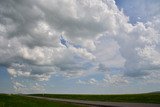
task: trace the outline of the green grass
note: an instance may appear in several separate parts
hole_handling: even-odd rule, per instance
[[[80,107],[79,105],[75,105],[67,103],[56,102],[50,101],[39,99],[26,97],[17,95],[10,95],[4,94],[0,94],[0,107]]]
[[[116,102],[126,102],[141,103],[155,103],[160,104],[160,94],[134,94],[118,95],[77,95],[61,94],[43,94],[45,95],[41,94],[35,94],[32,96],[41,96],[46,97],[57,98],[72,99],[86,100],[97,101],[101,101]]]

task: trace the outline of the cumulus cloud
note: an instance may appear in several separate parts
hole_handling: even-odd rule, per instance
[[[12,55],[14,61],[14,57],[19,57],[20,60],[24,60],[32,62],[36,64],[44,64],[44,59],[47,59],[46,55],[51,53],[52,56],[48,55],[49,59],[54,56],[56,56],[52,54],[59,54],[54,51],[59,51],[63,50],[59,42],[59,37],[62,32],[67,38],[75,42],[77,40],[78,43],[81,42],[85,43],[80,45],[87,46],[88,43],[92,49],[95,48],[91,38],[95,37],[103,31],[94,31],[100,28],[96,28],[92,30],[89,23],[96,24],[92,27],[98,27],[97,24],[102,28],[105,24],[100,25],[103,22],[98,22],[94,21],[93,15],[88,15],[89,11],[91,11],[93,7],[98,11],[93,5],[92,8],[86,7],[90,4],[86,4],[85,1],[77,2],[79,1],[46,1],[41,0],[40,2],[30,1],[23,1],[19,2],[13,1],[5,1],[1,0],[1,16],[2,17],[1,24],[1,34],[2,32],[1,38],[2,48],[9,48],[8,51],[16,51],[15,55],[16,56]],[[87,53],[87,50],[82,48],[78,49],[72,47],[70,50],[83,55],[92,59],[91,53]],[[88,8],[88,11],[77,12],[79,8]],[[82,34],[86,32],[85,31],[92,34]],[[73,15],[64,14],[69,12]],[[83,18],[80,14],[84,13]],[[74,23],[68,23],[69,20]],[[103,6],[99,6],[103,10]],[[57,11],[58,10],[61,12],[57,13]],[[58,8],[56,4],[59,4]],[[61,9],[58,9],[60,5]],[[71,27],[70,24],[74,24]],[[79,32],[75,31],[79,29]],[[103,5],[107,7],[104,3]],[[7,4],[9,6],[7,9]],[[48,14],[51,12],[53,14]],[[84,42],[85,40],[86,38],[86,42]]]
[[[159,22],[159,18],[160,14],[155,10],[153,15],[149,15],[149,20],[145,22],[140,22],[134,23],[134,25],[130,23],[129,22],[128,18],[122,15],[118,16],[116,22],[115,20],[116,26],[114,29],[114,32],[107,32],[101,36],[98,40],[96,47],[98,51],[95,52],[95,55],[99,62],[101,62],[106,66],[109,68],[113,68],[111,67],[123,69],[122,75],[126,76],[133,77],[143,77],[148,75],[152,76],[152,70],[160,71],[159,70],[159,58],[160,53],[159,49],[160,39]],[[156,6],[157,11],[160,8]],[[151,8],[152,4],[149,8]],[[151,10],[150,13],[152,12]]]
[[[44,86],[45,88],[45,85],[44,84],[40,84],[36,82],[33,84],[34,83],[30,84],[32,83],[27,83],[27,85],[23,85],[24,83],[25,82],[21,82],[13,80],[12,83],[13,83],[13,87],[15,91],[15,93],[27,93],[25,94],[32,93],[43,92],[44,94],[45,90]]]
[[[150,20],[149,21],[145,23],[139,22],[133,25],[129,23],[127,18],[123,17],[118,17],[116,22],[117,24],[116,28],[114,33],[106,33],[104,37],[103,35],[101,38],[101,43],[99,44],[103,44],[98,48],[101,51],[96,53],[97,59],[102,62],[109,67],[118,67],[118,63],[114,63],[119,62],[120,68],[124,68],[124,74],[125,76],[134,77],[142,77],[147,75],[151,75],[153,69],[159,71],[159,59],[158,57],[160,52],[159,50],[160,38],[160,34],[159,27],[156,25],[159,25],[159,13],[155,13],[157,14],[153,16],[150,16]],[[109,61],[110,63],[110,58],[113,62],[114,61],[113,65],[106,63]],[[103,43],[103,40],[107,37],[106,41],[105,39],[106,43]],[[107,45],[108,47],[104,50],[104,49]],[[109,59],[103,60],[106,58],[108,58]],[[110,44],[113,46],[109,46]],[[111,40],[109,41],[107,41],[107,40]]]
[[[21,92],[23,87],[24,89],[25,87],[25,86],[18,82],[13,82],[15,91],[17,92]]]
[[[96,50],[94,52],[95,57],[96,55],[96,59],[99,63],[100,61],[100,65],[99,69],[109,68],[113,67],[114,68],[122,68],[124,66],[125,60],[121,55],[119,51],[119,47],[120,48],[116,41],[112,38],[104,36],[100,37],[96,42]]]
[[[86,84],[91,85],[104,86],[104,87],[107,86],[113,86],[128,85],[129,84],[129,80],[121,74],[114,74],[116,75],[110,74],[105,74],[104,78],[103,78],[100,80],[94,79],[96,78],[91,78],[87,80],[80,80],[80,78],[77,82],[77,84],[81,84],[86,85]]]
[[[86,74],[92,67],[88,67],[84,66],[88,63],[94,63],[99,66],[98,71],[105,71],[112,67],[119,68],[123,68],[125,76],[129,76],[133,77],[150,75],[152,70],[160,70],[160,60],[157,58],[160,54],[160,35],[159,26],[160,22],[158,16],[146,23],[138,23],[134,25],[128,23],[129,19],[128,17],[124,15],[123,11],[118,10],[114,0],[60,0],[62,1],[56,0],[53,1],[49,0],[24,0],[20,1],[12,0],[1,0],[0,3],[0,65],[6,67],[10,75],[14,77],[21,77],[30,78],[34,80],[45,81],[49,79],[54,74],[60,74],[67,77],[82,76]],[[123,76],[112,76],[108,79],[104,81],[116,81],[116,77],[121,82],[126,82]],[[92,79],[90,82],[95,83],[96,81]]]
[[[152,70],[151,74],[143,77],[143,81],[141,82],[145,83],[143,82],[148,83],[159,83],[160,80],[159,76],[160,78],[160,72],[156,70]]]
[[[109,85],[115,85],[128,84],[128,80],[122,75],[116,74],[118,75],[112,75],[106,74],[104,79],[103,79],[106,84]]]
[[[86,85],[86,84],[91,85],[99,85],[101,83],[94,78],[92,78],[86,81],[82,80],[78,80],[77,83],[77,84],[81,84]]]
[[[92,60],[96,57],[90,52],[95,50],[95,46],[94,41],[98,36],[104,32],[112,32],[114,23],[116,19],[109,16],[114,17],[115,13],[109,11],[114,11],[118,12],[118,10],[112,1],[108,4],[108,2],[97,1],[87,2],[85,0],[79,1],[74,0],[62,1],[48,1],[50,0],[44,1],[45,0],[36,1],[28,0],[30,1],[23,0],[18,2],[15,0],[12,1],[8,0],[0,0],[0,18],[1,16],[0,25],[0,45],[0,60],[1,58],[0,65],[5,66],[10,74],[15,77],[23,77],[30,78],[43,81],[49,79],[50,75],[56,72],[64,72],[65,75],[81,75],[78,73],[74,73],[85,70],[83,62],[77,62],[75,57],[79,57],[84,60]],[[70,42],[81,46],[81,49],[74,46],[71,46],[68,48],[62,46],[60,40],[60,36],[61,34]],[[97,4],[94,3],[97,2]]]
[[[125,67],[126,71],[125,71],[128,76],[141,76],[146,75],[149,73],[144,71],[148,70],[153,69],[159,70],[159,60],[158,58],[159,54],[159,50],[158,52],[157,47],[159,44],[159,32],[156,30],[150,27],[146,27],[145,25],[141,23],[138,23],[134,26],[133,26],[131,31],[121,36],[121,39],[117,39],[118,43],[119,43],[120,49],[119,49],[122,56],[123,57],[124,57],[126,61],[125,63]],[[125,39],[124,37],[126,35]]]

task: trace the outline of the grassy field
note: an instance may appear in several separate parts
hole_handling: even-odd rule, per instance
[[[14,95],[0,94],[0,107],[81,107],[78,105],[74,105],[67,103],[56,102],[44,100],[32,98],[24,97],[25,96]]]
[[[32,96],[39,96],[50,97],[57,98],[74,99],[88,100],[97,101],[102,101],[119,102],[129,102],[146,103],[155,103],[160,104],[160,94],[136,94],[116,95],[78,95],[60,94],[35,94]],[[56,102],[50,101],[39,99],[31,98],[18,95],[14,95],[0,94],[0,107],[81,107],[78,105],[73,105],[68,103]]]
[[[97,101],[101,101],[116,102],[131,102],[135,103],[133,102],[138,103],[155,103],[160,104],[160,94],[134,94],[118,95],[76,95],[60,94],[43,94],[45,95],[41,94],[35,94],[32,96],[41,96],[45,97],[58,98],[73,99],[88,100]]]

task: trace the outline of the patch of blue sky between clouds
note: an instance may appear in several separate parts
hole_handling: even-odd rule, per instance
[[[159,14],[160,10],[160,1],[158,0],[115,0],[116,4],[121,11],[121,9],[123,10],[125,15],[129,16],[129,22],[133,24],[137,23],[138,22],[146,22],[150,20],[156,16],[158,12]]]
[[[1,66],[0,67],[0,93],[12,93],[13,91],[12,83],[11,80],[10,76],[9,76],[6,68]]]
[[[85,48],[80,45],[75,43],[73,43],[71,42],[67,40],[67,39],[62,36],[64,35],[61,35],[60,38],[60,43],[66,47],[68,48],[69,46],[73,46],[75,48]]]
[[[60,39],[60,43],[68,48],[68,41],[64,39],[64,38],[61,34]]]

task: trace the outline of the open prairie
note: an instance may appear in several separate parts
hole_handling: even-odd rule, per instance
[[[156,94],[132,94],[114,95],[91,95],[65,94],[24,94],[0,94],[0,107],[41,107],[80,107],[84,106],[91,107],[115,107],[119,106],[124,107],[135,107],[133,106],[140,107],[159,107],[160,101],[160,94]]]
[[[70,104],[69,103],[55,102],[42,99],[30,98],[24,96],[18,95],[1,94],[0,94],[0,107],[82,107],[82,106]]]
[[[160,94],[158,93],[154,93],[156,94],[130,94],[114,95],[80,95],[76,94],[78,95],[71,94],[73,95],[69,94],[32,94],[32,96],[38,96],[45,97],[56,98],[71,99],[82,100],[97,101],[115,102],[125,102],[140,103],[153,103],[160,104]]]

